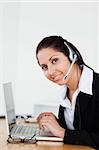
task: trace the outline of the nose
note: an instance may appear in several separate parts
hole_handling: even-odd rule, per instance
[[[48,66],[48,73],[47,71],[48,75],[49,76],[53,76],[55,72],[55,70],[54,66]]]

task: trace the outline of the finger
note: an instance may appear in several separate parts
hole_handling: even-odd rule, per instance
[[[43,124],[43,126],[48,126],[51,122],[49,118],[49,117],[46,116],[42,118],[39,123],[41,127]],[[44,127],[44,128],[45,128],[46,127]]]
[[[37,118],[38,123],[40,120],[41,119],[45,116],[50,116],[54,114],[51,112],[45,112],[41,113]]]
[[[44,130],[45,128],[46,127],[42,124],[39,126],[40,130]]]
[[[37,117],[37,121],[39,121],[42,117],[44,114],[45,113],[43,113],[39,114],[39,116]]]
[[[40,126],[42,123],[51,123],[52,125],[52,122],[55,122],[55,118],[54,118],[51,116],[43,116],[39,121]]]

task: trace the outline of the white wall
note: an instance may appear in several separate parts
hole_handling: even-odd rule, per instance
[[[3,42],[2,38],[3,32],[2,31],[3,25],[4,24],[0,23],[0,83],[2,80],[2,76],[3,62],[3,56],[2,52],[3,46]],[[3,93],[2,92],[1,83],[0,86],[0,107],[1,105],[0,110],[0,115],[2,111],[1,109],[3,105],[1,100],[2,98]],[[2,22],[3,16],[3,9],[0,4],[0,22]]]
[[[36,2],[11,2],[7,3],[0,3],[0,9],[2,12],[0,17],[1,23],[0,28],[1,34],[4,39],[0,38],[0,42],[2,47],[2,56],[3,60],[2,61],[1,70],[3,73],[3,77],[1,79],[1,83],[9,81],[12,81],[13,85],[13,89],[16,109],[16,113],[33,113],[33,104],[37,104],[41,103],[43,104],[58,105],[57,96],[58,91],[60,87],[59,87],[45,79],[36,61],[35,54],[35,50],[38,43],[43,37],[50,35],[60,35],[70,41],[78,48],[82,55],[86,63],[92,67],[97,71],[99,71],[98,48],[98,40],[99,36],[98,23],[99,22],[98,17],[98,9],[97,7],[98,3],[94,2]],[[0,114],[4,114],[4,106],[3,93],[1,95],[1,110]],[[2,85],[1,87],[1,93],[2,93]]]
[[[17,69],[17,63],[18,53],[17,55],[18,50],[18,46],[19,46],[18,42],[18,38],[19,34],[18,35],[19,25],[19,7],[18,3],[0,3],[0,9],[1,13],[0,17],[1,21],[0,20],[1,28],[1,38],[0,42],[2,47],[1,49],[2,53],[2,63],[1,72],[2,80],[1,78],[0,83],[7,82],[7,81],[11,81],[15,82],[17,73],[16,67]],[[0,86],[1,88],[1,103],[2,103],[0,111],[3,113],[5,106],[4,108],[4,104],[3,95],[2,86]],[[2,106],[3,104],[3,108]]]

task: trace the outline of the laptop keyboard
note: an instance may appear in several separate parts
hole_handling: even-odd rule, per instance
[[[12,129],[11,133],[15,135],[22,135],[27,137],[28,136],[33,136],[36,132],[36,127],[32,126],[25,126],[21,125],[17,125]]]

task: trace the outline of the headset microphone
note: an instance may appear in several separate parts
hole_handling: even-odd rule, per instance
[[[71,64],[69,70],[68,71],[65,75],[63,79],[63,80],[67,80],[66,79],[70,72],[73,66],[73,65],[75,62],[77,58],[77,55],[75,54]]]

